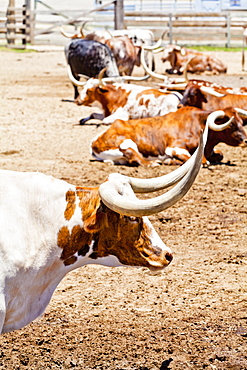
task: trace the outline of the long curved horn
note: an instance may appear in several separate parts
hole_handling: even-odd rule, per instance
[[[156,43],[157,44],[155,44],[151,46],[143,46],[143,49],[151,51],[152,50],[160,48],[163,41],[163,38],[168,31],[168,29],[164,31],[159,39]]]
[[[64,31],[65,30],[61,27],[60,26],[60,31],[63,36],[67,38],[71,38],[70,39],[76,36],[76,34],[70,34]]]
[[[141,58],[141,64],[145,71],[147,73],[151,76],[162,80],[164,81],[168,81],[168,76],[160,74],[151,70],[147,65],[145,61],[144,52],[143,47],[141,51],[141,55],[140,60]],[[182,81],[184,81],[184,78],[178,78],[174,80],[176,84],[176,80],[178,83],[182,83]],[[176,87],[177,89],[177,86]]]
[[[247,114],[247,111],[243,109],[239,108],[234,108],[236,112],[237,112],[241,115],[245,116],[246,118]]]
[[[170,90],[177,90],[184,91],[186,89],[187,85],[187,83],[186,82],[182,83],[177,83],[176,81],[173,83],[174,82],[170,83],[165,84],[167,83],[165,83],[161,84],[163,83],[157,84],[164,89],[164,88]]]
[[[137,217],[146,216],[160,212],[172,206],[186,194],[192,185],[198,173],[201,166],[203,151],[207,138],[207,123],[204,132],[204,133],[200,138],[200,144],[196,151],[192,156],[189,165],[189,169],[182,179],[170,190],[160,196],[146,200],[141,200],[135,197],[132,191],[131,186],[128,180],[125,183],[118,181],[110,176],[108,181],[100,185],[99,192],[101,198],[104,204],[114,211],[124,215]],[[130,195],[130,197],[125,195]]]
[[[68,64],[67,68],[68,76],[73,85],[80,87],[80,86],[84,86],[86,82],[84,81],[80,81],[76,80],[72,73],[70,65]]]
[[[151,77],[148,75],[143,76],[139,77],[135,76],[127,76],[105,77],[103,78],[105,72],[107,68],[106,66],[105,68],[101,70],[98,76],[99,81],[100,85],[104,85],[107,83],[112,83],[117,82],[119,83],[127,81],[141,81],[146,80]]]
[[[112,39],[114,36],[109,30],[108,28],[105,28],[105,31],[109,34]]]
[[[157,54],[165,50],[166,46],[162,46],[164,47],[160,47],[151,51],[155,54]]]
[[[208,127],[214,131],[222,131],[226,129],[230,126],[232,121],[233,121],[234,117],[234,116],[229,119],[226,123],[219,125],[215,124],[215,120],[218,118],[222,118],[225,116],[225,112],[221,110],[217,110],[219,111],[215,111],[210,114],[209,115],[207,119],[208,125]]]
[[[106,82],[103,78],[104,75],[107,68],[108,67],[106,67],[102,69],[99,74],[98,77],[99,82],[99,86],[103,86],[107,83]]]
[[[192,56],[192,57],[188,59],[184,66],[183,72],[183,76],[187,84],[189,82],[188,75],[187,76],[188,71],[188,67],[191,61],[197,57],[198,56]]]
[[[149,76],[151,75],[147,75],[143,76],[139,76],[141,77],[135,76],[122,76],[110,77],[106,77],[102,78],[103,83],[112,83],[117,82],[119,83],[127,81],[141,81],[146,80],[151,77]]]
[[[85,36],[83,31],[85,24],[89,21],[84,21],[80,28],[80,34],[81,38],[85,38]]]
[[[121,79],[124,81],[141,81],[146,80],[150,78],[150,77],[149,73],[148,75],[142,76],[121,76]]]
[[[144,49],[142,47],[140,59],[141,60],[141,64],[145,71],[147,73],[151,76],[159,79],[166,80],[168,77],[164,75],[160,74],[157,73],[151,70],[147,65],[145,61],[144,53]]]
[[[189,63],[196,57],[194,55],[192,58],[188,59],[188,60],[185,64],[185,66],[183,72],[183,78],[179,79],[182,80],[186,81],[185,82],[179,83],[177,81],[170,83],[164,84],[160,84],[161,87],[171,90],[175,89],[178,90],[185,90],[189,81],[187,73]]]
[[[201,92],[206,93],[213,96],[218,97],[222,97],[226,95],[221,93],[220,93],[209,87],[203,86],[200,87]]]

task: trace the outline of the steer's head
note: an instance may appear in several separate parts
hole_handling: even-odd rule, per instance
[[[85,221],[84,228],[91,240],[90,247],[91,249],[88,256],[92,261],[92,263],[100,263],[112,266],[121,265],[126,266],[140,266],[147,267],[153,270],[158,270],[164,268],[171,262],[172,258],[171,250],[164,244],[155,231],[147,217],[141,217],[129,216],[121,214],[112,210],[101,201],[97,210],[95,216]]]
[[[183,97],[180,102],[178,106],[178,108],[181,108],[183,106],[193,106],[202,109],[203,105],[203,103],[207,103],[207,100],[205,96],[201,90],[199,85],[196,83],[192,82],[189,82],[184,92]]]
[[[62,249],[61,256],[64,265],[70,265],[74,268],[81,265],[91,263],[109,266],[143,266],[155,270],[163,269],[172,261],[172,255],[170,249],[164,244],[157,234],[146,216],[158,213],[170,207],[183,197],[188,191],[193,183],[201,166],[203,151],[207,137],[207,125],[203,137],[201,137],[199,147],[186,163],[171,173],[157,178],[145,179],[132,178],[118,174],[111,174],[106,182],[102,183],[99,188],[77,188],[68,192],[66,196],[67,205],[64,214],[66,221],[73,224],[74,217],[78,217],[78,206],[82,217],[82,224],[75,222],[75,226],[64,226],[59,230],[57,244]],[[172,189],[159,196],[145,200],[137,198],[135,193],[143,193],[157,191],[171,186],[175,185]]]
[[[229,107],[219,111],[215,111],[209,115],[214,118],[212,120],[209,116],[209,127],[212,131],[208,134],[210,135],[209,144],[215,135],[219,141],[223,142],[228,145],[233,146],[247,147],[247,136],[243,127],[243,121],[240,115],[247,116],[247,111],[237,108]]]
[[[205,158],[211,163],[216,163],[220,162],[223,158],[223,154],[218,150],[214,151],[214,147],[219,143],[222,142],[228,145],[233,146],[247,147],[247,137],[242,125],[243,122],[239,114],[247,116],[247,112],[242,109],[229,107],[223,110],[215,111],[209,114],[207,118],[207,121],[209,129],[209,135],[207,144],[204,151]]]
[[[83,88],[80,93],[80,100],[82,105],[91,106],[91,105],[95,105],[94,103],[96,99],[95,91],[100,84],[100,81],[96,78],[91,78],[84,84]]]

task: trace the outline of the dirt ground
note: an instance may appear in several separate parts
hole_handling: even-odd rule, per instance
[[[116,370],[215,369],[247,370],[247,364],[247,188],[247,149],[233,148],[220,143],[219,147],[224,153],[223,164],[202,169],[191,190],[181,201],[171,208],[150,218],[164,241],[173,250],[174,260],[164,272],[154,275],[143,269],[87,266],[71,273],[61,282],[43,316],[23,329],[0,336],[0,369],[29,369],[36,370],[51,369]],[[176,167],[162,166],[151,168],[132,168],[108,165],[92,161],[89,152],[89,141],[106,128],[93,121],[83,127],[78,125],[79,119],[92,113],[95,109],[76,106],[73,102],[73,88],[68,80],[63,50],[54,51],[21,53],[0,51],[1,83],[0,167],[4,169],[27,171],[39,171],[81,186],[88,185],[98,185],[113,171],[140,177],[158,176],[172,171]],[[247,86],[247,73],[241,71],[241,52],[217,52],[218,56],[226,61],[228,68],[228,75],[207,77],[229,86]],[[141,69],[136,69],[135,74],[142,73]],[[158,65],[160,73],[165,67]]]

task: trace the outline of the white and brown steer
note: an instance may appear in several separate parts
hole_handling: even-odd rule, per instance
[[[153,179],[137,179],[115,174],[110,175],[107,181],[95,188],[78,187],[61,180],[39,173],[29,173],[0,170],[0,263],[1,267],[0,282],[0,333],[5,333],[24,327],[44,312],[56,287],[66,274],[72,270],[88,264],[96,264],[108,266],[143,266],[155,271],[165,268],[172,260],[171,250],[163,243],[146,216],[159,212],[171,206],[185,195],[195,179],[200,167],[203,150],[203,140],[190,162],[167,175]],[[146,200],[139,200],[133,192],[149,192],[166,188],[175,184],[173,188],[161,196]]]
[[[80,94],[80,102],[82,105],[99,107],[103,111],[104,117],[102,121],[103,124],[110,124],[117,119],[121,119],[125,120],[141,118],[152,117],[166,114],[177,110],[177,107],[183,96],[178,92],[164,92],[150,87],[131,84],[118,83],[102,85],[98,79],[89,79]],[[93,115],[80,121],[84,123],[89,119],[94,117]]]

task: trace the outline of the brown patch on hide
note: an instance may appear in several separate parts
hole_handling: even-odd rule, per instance
[[[66,266],[75,263],[78,258],[74,255],[78,252],[78,256],[84,256],[88,253],[90,245],[93,239],[93,233],[96,232],[99,226],[97,226],[97,220],[101,220],[102,216],[100,211],[98,217],[96,217],[97,211],[100,205],[100,201],[97,188],[83,188],[77,187],[75,192],[69,190],[66,194],[67,205],[64,213],[66,220],[70,220],[74,213],[76,208],[76,197],[79,197],[79,206],[81,209],[81,213],[83,222],[83,226],[77,225],[73,226],[71,232],[67,226],[63,226],[58,233],[57,244],[62,249],[61,258]]]
[[[65,266],[66,265],[74,263],[78,258],[74,256],[77,252],[79,256],[84,256],[89,250],[89,245],[92,240],[92,234],[87,233],[81,226],[77,225],[73,227],[71,233],[67,227],[63,227],[59,230],[58,237],[58,245],[62,250],[61,258],[64,262]]]
[[[147,99],[145,103],[145,106],[148,108],[150,101],[150,99]]]
[[[83,221],[87,220],[93,216],[95,216],[98,208],[99,208],[100,204],[100,199],[98,193],[98,188],[81,188],[77,187],[76,189],[76,193],[79,198],[79,207],[81,208],[81,212]]]
[[[67,266],[73,264],[77,261],[77,257],[75,256],[73,256],[69,258],[64,261],[64,265]]]
[[[67,204],[66,209],[64,213],[64,216],[66,220],[70,220],[72,217],[75,211],[76,206],[75,202],[76,200],[76,196],[75,192],[70,190],[66,194],[66,198]]]

